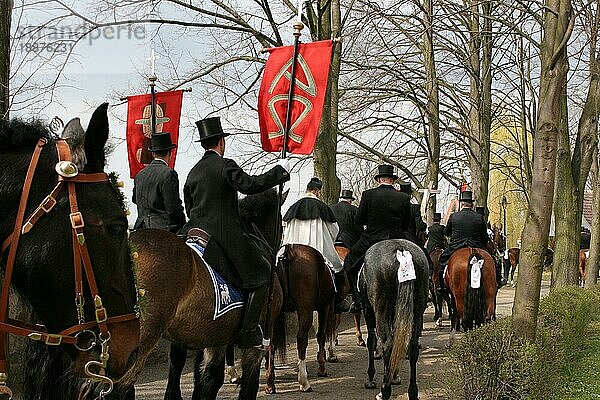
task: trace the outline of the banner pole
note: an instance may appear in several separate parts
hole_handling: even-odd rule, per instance
[[[155,136],[156,132],[156,110],[155,87],[155,83],[157,79],[157,78],[153,73],[153,75],[149,77],[149,83],[151,95],[151,128],[152,136]]]
[[[284,129],[283,145],[280,156],[282,160],[287,158],[287,146],[291,122],[291,112],[296,75],[296,66],[298,57],[299,39],[304,25],[301,21],[301,3],[299,3],[298,16],[298,20],[293,24],[294,32],[294,45],[291,69],[290,86],[288,94],[288,99]],[[281,241],[282,229],[281,223],[277,223],[275,229],[275,235],[273,256],[274,260],[272,265],[270,277],[268,297],[267,312],[265,324],[265,330],[266,334],[263,333],[263,346],[270,346],[272,333],[270,329],[273,298],[273,288],[276,270],[278,247]],[[277,215],[281,215],[281,206],[283,190],[283,183],[278,186]]]

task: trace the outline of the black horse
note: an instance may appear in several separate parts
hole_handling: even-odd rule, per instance
[[[37,322],[43,323],[49,333],[57,333],[82,322],[75,305],[74,244],[72,237],[72,209],[66,187],[58,193],[54,207],[43,214],[28,232],[19,236],[12,278],[13,285],[30,307]],[[127,238],[127,221],[118,193],[108,179],[93,183],[74,183],[77,204],[84,221],[83,233],[99,294],[109,317],[133,313],[136,303],[136,293]],[[40,148],[39,159],[33,177],[24,216],[30,216],[56,186],[58,178],[56,167],[58,159],[55,138],[39,123],[27,123],[15,120],[0,132],[0,196],[2,203],[0,210],[0,243],[10,236],[14,229],[29,164],[35,148]],[[25,389],[25,399],[42,399],[75,398],[65,390],[78,388],[76,376],[83,376],[83,367],[89,360],[98,360],[98,347],[86,352],[78,351],[71,345],[53,346],[51,354],[43,343],[36,343],[36,354],[45,354],[45,363],[37,356],[29,359]],[[102,175],[105,163],[104,147],[108,137],[107,104],[103,104],[94,112],[85,135],[77,118],[65,126],[65,133],[78,135],[79,148],[70,148],[80,172]],[[130,319],[125,322],[109,324],[110,335],[109,358],[105,372],[113,378],[119,378],[126,370],[130,357],[138,349],[139,323],[137,319]],[[83,321],[96,321],[95,310],[88,282],[83,278]],[[0,262],[2,269],[6,269],[9,249],[5,248]]]
[[[372,389],[376,387],[375,378],[374,353],[378,338],[383,348],[384,374],[381,397],[385,400],[391,397],[391,385],[399,369],[399,365],[408,352],[410,363],[410,381],[408,389],[409,400],[418,400],[418,390],[416,380],[416,364],[419,354],[419,339],[423,325],[423,315],[427,305],[428,277],[428,261],[422,249],[410,241],[402,239],[384,240],[374,245],[367,251],[363,268],[359,275],[359,285],[365,306],[364,313],[368,331],[367,347],[369,356],[368,381],[364,387]],[[399,284],[397,252],[410,252],[414,267],[416,278]]]

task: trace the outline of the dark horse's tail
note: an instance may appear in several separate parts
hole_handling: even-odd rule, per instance
[[[481,325],[485,322],[486,306],[485,291],[483,281],[483,265],[481,269],[481,280],[480,287],[476,289],[471,286],[472,261],[475,257],[475,262],[479,262],[484,259],[474,248],[467,260],[466,289],[464,302],[465,306],[464,319],[464,325],[465,331]]]
[[[403,283],[397,283],[397,295],[396,299],[392,349],[390,361],[390,367],[387,371],[388,375],[386,382],[391,382],[399,367],[401,361],[405,358],[410,340],[412,335],[414,315],[414,285],[415,281],[411,280]]]

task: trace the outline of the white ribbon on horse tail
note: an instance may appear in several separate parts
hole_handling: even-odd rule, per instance
[[[416,273],[412,258],[412,254],[408,251],[396,250],[396,258],[399,262],[398,275],[398,282],[401,283],[412,280],[416,280]]]
[[[477,260],[477,257],[472,257],[470,261],[471,271],[471,287],[478,290],[481,286],[481,282],[482,268],[484,263],[484,259]]]

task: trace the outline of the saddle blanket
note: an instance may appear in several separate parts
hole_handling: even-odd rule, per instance
[[[215,297],[215,305],[213,319],[214,320],[234,309],[240,308],[244,306],[244,297],[241,291],[232,285],[215,271],[206,261],[205,264],[210,275]],[[204,249],[199,244],[192,242],[185,242],[192,249],[203,259],[203,255]]]

